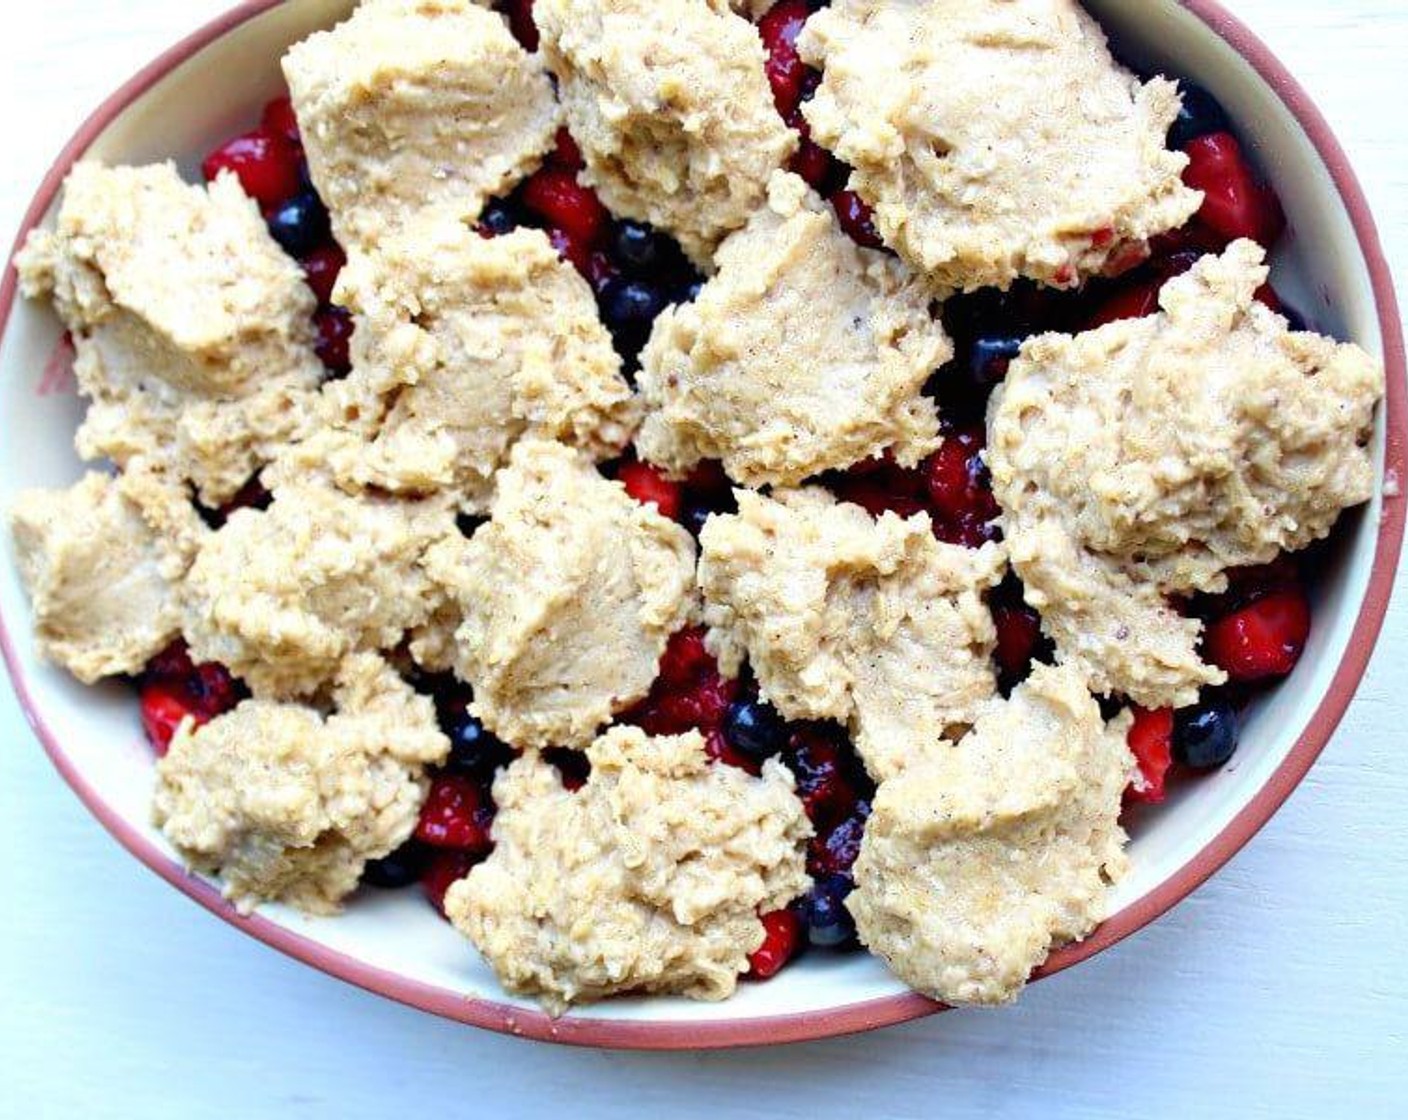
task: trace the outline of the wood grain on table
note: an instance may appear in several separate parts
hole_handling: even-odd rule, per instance
[[[511,1120],[515,1117],[970,1117],[1378,1118],[1408,1116],[1408,674],[1408,608],[1399,594],[1362,690],[1323,759],[1277,817],[1220,875],[1154,926],[1090,962],[1030,989],[1013,1011],[952,1013],[866,1036],[765,1051],[674,1056],[617,1054],[533,1046],[427,1017],[332,980],[260,946],[189,903],[124,854],[87,815],[44,759],[6,687],[0,695],[0,1117],[265,1117]],[[138,65],[224,7],[218,0],[49,0],[35,5],[6,0],[0,25],[0,102],[7,135],[0,189],[0,226],[14,230],[35,183],[79,120]],[[1408,0],[1233,0],[1231,4],[1307,85],[1349,150],[1375,208],[1397,276],[1408,277]]]

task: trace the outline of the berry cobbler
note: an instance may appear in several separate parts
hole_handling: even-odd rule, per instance
[[[1052,949],[1093,931],[1127,862],[1129,812],[1233,758],[1246,705],[1293,672],[1313,626],[1307,556],[1375,486],[1368,445],[1385,375],[1368,353],[1313,332],[1275,293],[1267,260],[1287,223],[1220,105],[1196,85],[1127,71],[1075,0],[364,0],[346,20],[293,46],[282,59],[288,94],[204,159],[204,183],[184,183],[173,164],[73,167],[55,223],[31,236],[15,262],[25,294],[49,301],[71,336],[86,413],[74,445],[95,468],[68,490],[23,493],[9,515],[39,652],[83,681],[129,679],[155,760],[153,820],[192,869],[215,876],[240,911],[273,902],[333,915],[368,891],[419,889],[512,991],[561,1014],[573,1004],[633,991],[715,999],[775,976],[800,955],[871,951],[911,987],[946,1003],[1008,1003]]]

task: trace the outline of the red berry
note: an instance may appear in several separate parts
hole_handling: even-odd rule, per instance
[[[760,767],[758,763],[744,755],[731,745],[720,729],[715,728],[705,732],[705,751],[709,758],[717,762],[735,767],[756,775],[760,773]]]
[[[1190,161],[1182,176],[1188,186],[1204,192],[1204,201],[1197,214],[1198,221],[1227,241],[1247,237],[1265,246],[1272,245],[1285,227],[1284,215],[1274,191],[1268,186],[1258,182],[1236,138],[1226,131],[1196,137],[1184,148]]]
[[[549,241],[561,259],[572,265],[584,277],[591,281],[591,251],[588,245],[564,230],[550,226],[545,232]]]
[[[266,208],[272,207],[294,196],[300,189],[299,158],[298,149],[282,136],[258,129],[232,139],[208,155],[202,163],[202,170],[206,181],[213,181],[222,170],[228,170],[237,176],[246,194]]]
[[[1134,720],[1127,735],[1127,744],[1137,763],[1138,775],[1125,792],[1129,801],[1152,803],[1162,802],[1165,796],[1165,779],[1172,760],[1173,710],[1166,708],[1151,710],[1135,707],[1133,711]]]
[[[1209,622],[1205,633],[1204,646],[1208,660],[1226,671],[1233,681],[1243,683],[1283,677],[1293,670],[1302,653],[1310,631],[1311,615],[1308,601],[1301,587],[1292,585],[1278,588],[1255,599],[1239,609]]]
[[[354,330],[354,324],[351,316],[343,307],[329,306],[320,309],[314,316],[316,334],[315,351],[325,367],[333,376],[343,376],[351,369],[350,340]]]
[[[183,720],[189,718],[197,725],[206,722],[195,710],[188,697],[168,685],[156,684],[142,688],[139,698],[141,719],[147,737],[159,757],[166,754],[172,739]]]
[[[548,156],[549,162],[554,166],[563,170],[575,173],[583,168],[584,164],[579,147],[566,127],[562,127],[556,132],[553,149]]]
[[[830,153],[809,139],[804,139],[790,160],[789,169],[802,178],[818,192],[824,192],[829,183],[836,177],[836,169],[840,166]]]
[[[766,52],[765,72],[771,87],[777,112],[785,118],[789,117],[800,102],[807,69],[797,53],[796,40],[811,12],[805,0],[781,0],[762,16],[758,23],[758,32]]]
[[[522,201],[525,207],[542,218],[550,225],[563,231],[587,250],[596,243],[608,224],[609,215],[593,191],[588,187],[578,182],[574,173],[561,168],[548,166],[542,168],[529,178],[522,188]]]
[[[1159,308],[1159,295],[1162,285],[1162,279],[1140,283],[1118,292],[1106,299],[1088,320],[1087,330],[1120,320],[1140,318],[1154,314]]]
[[[147,683],[168,682],[182,682],[195,672],[195,667],[190,655],[188,646],[184,638],[176,638],[169,645],[152,657],[142,671],[142,680]]]
[[[434,779],[418,820],[414,834],[415,838],[432,846],[485,854],[492,848],[490,829],[495,809],[482,788],[472,780],[459,774],[441,774]]]
[[[662,684],[676,688],[690,687],[705,675],[716,671],[716,662],[705,646],[705,631],[698,627],[687,627],[672,634],[660,661],[659,678]]]
[[[866,821],[870,812],[870,806],[864,802],[856,802],[853,811],[838,821],[829,831],[819,832],[809,842],[807,865],[808,873],[816,877],[850,872],[859,854]]]
[[[301,146],[301,133],[299,125],[290,97],[285,96],[274,99],[265,105],[260,123],[262,130],[272,136],[280,137],[295,146]]]
[[[680,485],[664,476],[659,469],[650,464],[638,461],[629,461],[618,467],[617,479],[623,483],[628,494],[643,504],[654,504],[661,514],[672,519],[678,519],[682,506],[682,497]]]
[[[444,897],[451,885],[463,878],[482,860],[483,854],[456,850],[445,850],[434,853],[421,878],[421,884],[427,898],[440,913],[444,916]]]
[[[839,190],[832,195],[830,200],[842,229],[859,245],[874,249],[883,248],[883,243],[874,226],[872,209],[852,190]]]
[[[331,302],[332,292],[339,274],[346,263],[346,255],[337,244],[328,244],[315,249],[305,257],[301,262],[307,284],[314,293],[320,305],[325,305]]]
[[[992,606],[992,613],[997,635],[995,659],[1004,676],[1015,679],[1025,676],[1041,641],[1040,617],[1034,609],[1024,603],[1006,603]]]
[[[533,18],[533,0],[504,0],[496,6],[508,17],[510,31],[523,48],[530,52],[537,51],[539,43],[539,33]]]
[[[983,525],[993,520],[1000,512],[991,490],[987,470],[981,458],[986,434],[979,427],[961,429],[948,434],[937,452],[925,462],[925,476],[930,504],[940,519],[955,525]]]
[[[759,980],[766,980],[777,974],[796,954],[800,946],[802,930],[801,921],[795,913],[787,908],[760,916],[764,931],[763,944],[749,956],[748,977]]]
[[[655,705],[660,730],[651,733],[677,734],[692,728],[708,730],[719,727],[738,690],[738,681],[724,678],[714,671],[705,673],[692,689],[685,691],[668,691],[659,697]]]

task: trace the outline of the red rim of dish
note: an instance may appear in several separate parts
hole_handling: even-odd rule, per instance
[[[132,855],[217,916],[276,949],[357,986],[441,1016],[517,1036],[576,1045],[663,1050],[730,1047],[809,1040],[862,1031],[914,1019],[942,1010],[943,1006],[913,992],[818,1011],[708,1022],[552,1018],[538,1011],[472,997],[371,966],[256,915],[240,916],[213,887],[189,874],[104,802],[67,756],[31,698],[9,631],[0,617],[0,644],[22,709],[56,768],[96,818]],[[1096,954],[1153,921],[1193,891],[1235,854],[1268,820],[1298,784],[1330,738],[1363,675],[1386,612],[1404,532],[1405,508],[1401,497],[1385,495],[1370,579],[1345,653],[1326,694],[1284,761],[1234,819],[1171,878],[1106,920],[1087,940],[1054,952],[1035,976],[1049,976]],[[1407,478],[1404,435],[1408,432],[1403,333],[1390,274],[1366,199],[1341,146],[1310,97],[1262,41],[1214,0],[1179,0],[1181,4],[1246,60],[1284,103],[1305,132],[1330,173],[1350,217],[1372,280],[1387,375],[1385,477]],[[249,0],[204,26],[161,55],[110,96],[82,125],[47,173],[23,220],[15,248],[48,211],[70,167],[117,116],[167,74],[228,32],[277,5],[282,0]],[[7,267],[0,285],[0,338],[8,324],[17,289],[15,270]]]

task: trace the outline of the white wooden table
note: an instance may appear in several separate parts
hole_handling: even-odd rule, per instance
[[[539,1047],[440,1021],[355,990],[263,948],[195,907],[121,852],[84,811],[42,757],[7,688],[0,687],[0,1115],[19,1117],[371,1116],[426,1120],[469,1115],[497,1120],[533,1116],[1006,1117],[1399,1117],[1408,1115],[1408,708],[1408,605],[1400,593],[1361,694],[1320,763],[1281,813],[1225,871],[1156,925],[1091,962],[1032,988],[1015,1011],[953,1013],[862,1037],[766,1051],[695,1055],[629,1055]],[[6,122],[0,193],[0,233],[7,242],[34,185],[80,117],[143,61],[223,8],[225,0],[5,0],[0,27],[0,118]],[[1401,0],[1231,0],[1316,96],[1358,164],[1398,276],[1408,283],[1408,4]]]

